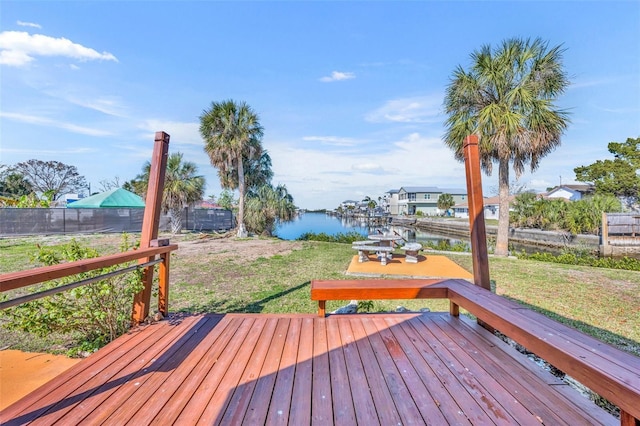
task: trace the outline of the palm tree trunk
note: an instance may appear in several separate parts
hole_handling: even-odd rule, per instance
[[[170,209],[170,222],[172,234],[177,234],[181,232],[182,226],[182,217],[183,207],[174,207]]]
[[[244,213],[245,191],[245,180],[243,163],[242,152],[240,151],[238,155],[238,186],[239,192],[238,215],[238,226],[237,237],[246,238],[248,234],[245,227],[244,220]]]
[[[498,229],[496,242],[495,255],[500,256],[508,256],[508,242],[509,220],[509,160],[500,160],[499,167],[499,210]]]

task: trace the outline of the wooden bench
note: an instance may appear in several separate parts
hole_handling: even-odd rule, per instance
[[[319,316],[325,316],[325,306],[327,300],[380,300],[401,299],[448,298],[447,288],[442,283],[448,280],[428,279],[413,279],[409,280],[401,279],[369,279],[365,280],[311,280],[311,299],[318,301],[319,308],[318,312]]]
[[[376,244],[363,244],[357,245],[353,244],[352,249],[358,250],[358,259],[360,263],[369,261],[368,257],[371,252],[375,252],[380,259],[382,265],[386,265],[388,256],[387,255],[392,253],[394,249],[393,247],[374,245]]]
[[[311,299],[319,302],[319,316],[325,316],[325,300],[413,299],[422,298],[448,298],[450,302],[450,314],[457,316],[461,306],[489,326],[494,328],[617,406],[621,408],[621,425],[637,425],[640,418],[640,358],[625,352],[529,309],[519,304],[466,281],[458,279],[432,280],[380,280],[312,280],[311,285]]]

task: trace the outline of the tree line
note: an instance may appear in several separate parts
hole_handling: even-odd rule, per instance
[[[275,229],[276,222],[291,220],[295,214],[296,208],[293,197],[283,184],[273,186],[272,181],[273,175],[271,159],[268,153],[262,146],[263,129],[258,116],[246,103],[228,100],[214,103],[200,115],[200,131],[204,144],[204,151],[209,157],[211,163],[217,170],[223,192],[218,201],[226,208],[237,210],[238,236],[246,237],[248,231],[260,234],[271,235]],[[0,165],[0,206],[27,207],[49,207],[49,201],[57,200],[61,195],[72,192],[82,193],[89,188],[86,179],[79,174],[76,167],[56,161],[43,161],[34,159],[11,166]],[[182,153],[176,152],[168,155],[162,205],[163,213],[168,213],[171,219],[171,228],[174,233],[181,231],[183,208],[204,198],[205,178],[198,174],[198,169],[194,162],[185,161]],[[142,167],[142,171],[133,179],[122,184],[123,188],[146,198],[151,164],[147,161]],[[112,181],[101,181],[102,190],[106,190],[121,186],[117,177]],[[233,196],[234,189],[239,191],[238,199]]]

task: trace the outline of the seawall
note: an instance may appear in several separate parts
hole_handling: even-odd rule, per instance
[[[585,248],[595,251],[599,251],[600,247],[600,237],[596,235],[589,235],[585,234],[573,235],[567,232],[545,231],[534,229],[509,228],[509,241],[511,242],[534,246],[540,246],[558,248],[568,247]],[[413,218],[393,217],[391,224],[395,226],[413,227],[427,231],[448,235],[465,239],[469,239],[469,223],[465,221],[449,220],[429,218]],[[497,226],[493,225],[486,225],[486,235],[494,238],[497,234]]]

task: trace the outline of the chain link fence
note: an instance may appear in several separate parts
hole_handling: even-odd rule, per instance
[[[144,213],[144,209],[138,208],[107,208],[85,209],[50,208],[0,208],[0,237],[28,235],[99,233],[141,232]],[[232,211],[220,209],[192,209],[186,208],[183,212],[183,229],[194,231],[228,231],[234,227]],[[159,229],[163,231],[170,231],[170,216],[162,215],[160,221]]]

